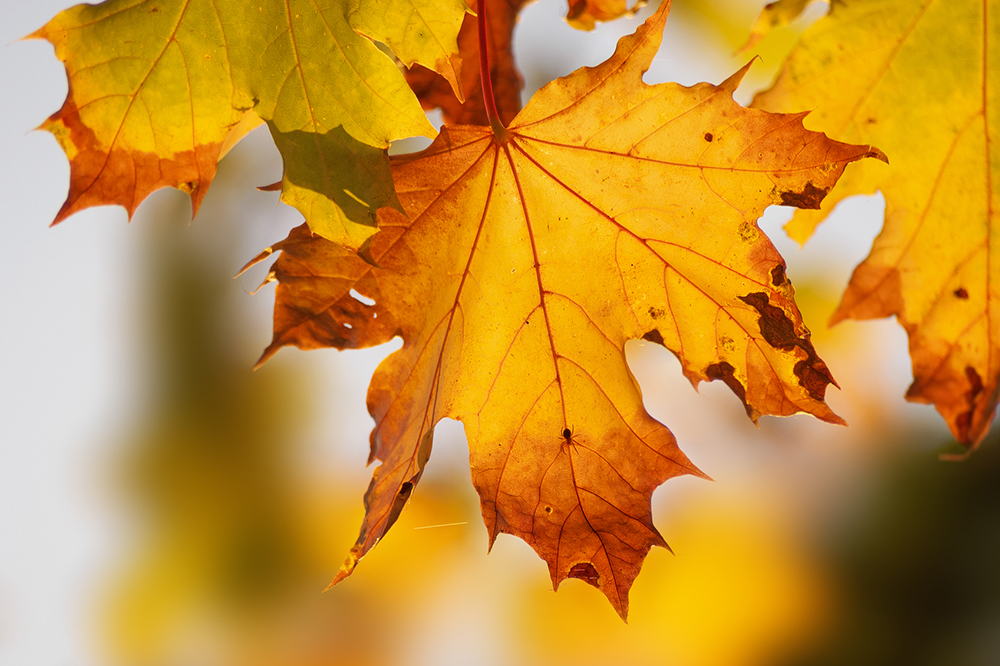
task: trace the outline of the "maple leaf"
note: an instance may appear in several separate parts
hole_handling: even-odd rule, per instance
[[[669,1],[633,34],[620,40],[615,54],[598,67],[581,69],[542,88],[507,129],[447,125],[426,151],[392,158],[393,177],[406,215],[383,208],[367,262],[301,228],[257,258],[282,251],[268,279],[278,279],[274,338],[262,361],[282,346],[351,348],[377,344],[401,334],[405,344],[379,366],[369,388],[368,407],[375,420],[369,461],[380,461],[365,497],[366,513],[357,543],[333,583],[343,580],[399,517],[430,456],[434,425],[444,417],[462,421],[470,447],[470,462],[491,544],[500,532],[520,536],[547,562],[553,585],[574,577],[599,588],[625,618],[630,588],[650,547],[667,545],[652,523],[650,495],[666,479],[685,474],[702,475],[680,450],[668,429],[648,415],[625,359],[626,340],[644,338],[674,351],[691,383],[719,379],[741,399],[749,416],[806,412],[833,423],[842,422],[823,401],[831,375],[814,350],[799,314],[781,257],[755,223],[768,204],[817,205],[848,163],[879,152],[833,141],[802,126],[802,114],[782,115],[741,108],[731,98],[747,67],[720,85],[645,84],[641,78],[659,47]]]
[[[829,14],[804,33],[772,89],[755,97],[754,106],[765,109],[814,108],[811,123],[848,140],[875,143],[891,157],[891,166],[869,162],[852,171],[818,211],[799,212],[786,228],[792,237],[803,243],[832,208],[847,195],[882,191],[886,204],[884,226],[867,258],[856,268],[832,322],[895,316],[908,333],[914,380],[906,394],[907,400],[934,404],[958,441],[974,449],[988,431],[996,409],[1000,371],[1000,281],[997,234],[1000,229],[1000,113],[1000,3],[996,0],[930,1],[874,0],[832,4]]]
[[[460,100],[464,100],[464,94],[460,84],[463,59],[459,55],[457,43],[458,34],[467,10],[464,0],[350,0],[349,19],[355,31],[388,45],[407,68],[419,63],[443,76]],[[472,59],[473,70],[476,61]]]
[[[638,0],[629,8],[627,0],[568,0],[568,10],[566,18],[567,22],[575,28],[583,30],[593,30],[598,21],[605,22],[625,16],[632,16],[646,5],[645,0]]]
[[[751,33],[746,43],[740,48],[740,52],[745,52],[756,45],[773,29],[786,26],[793,22],[810,5],[819,0],[776,0],[765,5],[751,29]]]
[[[486,0],[490,19],[487,29],[491,76],[494,88],[494,99],[501,120],[508,124],[522,108],[520,93],[524,85],[522,76],[515,63],[513,49],[513,35],[520,11],[528,4],[528,0]],[[441,108],[445,124],[489,124],[483,95],[479,68],[467,67],[462,70],[460,87],[456,88],[453,81],[442,73],[418,66],[407,71],[406,78],[426,110]],[[607,21],[634,14],[646,4],[637,0],[630,9],[625,0],[570,0],[566,20],[571,26],[583,30],[593,30],[596,21]],[[462,62],[475,63],[479,57],[476,16],[470,13],[465,17],[458,39],[458,48]],[[470,7],[475,5],[475,0],[470,0]]]
[[[487,33],[491,75],[494,82],[494,99],[502,122],[509,123],[522,108],[520,95],[524,80],[515,64],[512,39],[519,13],[529,0],[486,0],[490,18]],[[406,72],[406,78],[425,110],[440,108],[445,124],[488,124],[479,68],[472,66],[463,68],[459,89],[463,94],[458,98],[449,81],[429,69],[416,66]],[[457,39],[459,53],[463,62],[477,63],[479,59],[479,45],[477,31],[477,20],[474,15],[466,14]]]
[[[122,204],[131,216],[148,193],[168,185],[190,193],[195,213],[215,173],[217,161],[231,132],[250,111],[267,122],[284,161],[283,198],[306,214],[313,231],[356,248],[375,232],[377,208],[397,205],[384,149],[396,138],[435,134],[395,64],[371,42],[350,28],[343,3],[286,2],[247,3],[236,0],[112,0],[99,5],[79,5],[62,12],[32,36],[50,41],[68,70],[69,94],[62,108],[43,124],[57,139],[71,161],[70,192],[55,222],[91,205]],[[409,57],[426,58],[433,67],[444,52],[454,55],[458,46],[435,26],[442,39],[436,52],[419,48],[417,32],[405,34],[397,45]],[[435,10],[443,23],[459,21],[464,8],[444,5]]]

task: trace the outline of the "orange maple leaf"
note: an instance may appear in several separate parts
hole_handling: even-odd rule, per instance
[[[755,222],[766,206],[779,203],[815,207],[851,161],[881,154],[869,147],[841,144],[802,127],[802,114],[784,115],[744,109],[731,98],[747,67],[720,85],[645,84],[641,78],[659,47],[669,2],[665,2],[604,64],[577,71],[542,88],[504,132],[478,126],[446,126],[432,145],[418,154],[393,157],[392,174],[406,215],[383,208],[367,262],[301,228],[260,256],[283,251],[269,278],[278,280],[274,339],[262,361],[284,345],[349,348],[378,344],[400,334],[405,344],[379,366],[369,388],[368,407],[375,420],[369,461],[380,461],[365,497],[366,513],[357,543],[333,583],[343,580],[397,519],[430,457],[434,425],[444,417],[463,422],[470,447],[470,462],[491,544],[500,532],[521,536],[547,562],[553,583],[577,577],[599,588],[625,618],[630,588],[650,547],[667,545],[652,523],[650,494],[670,477],[701,473],[680,451],[671,432],[648,414],[624,356],[625,341],[641,338],[662,344],[677,355],[690,381],[723,380],[743,402],[749,417],[807,412],[829,422],[842,423],[823,400],[831,375],[814,350],[795,303],[782,258]]]

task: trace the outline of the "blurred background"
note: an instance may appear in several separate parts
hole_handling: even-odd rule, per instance
[[[839,428],[802,416],[749,423],[738,400],[722,384],[690,388],[673,356],[655,345],[631,342],[627,351],[650,412],[672,429],[685,452],[716,481],[673,479],[654,495],[655,521],[675,552],[653,551],[633,589],[629,625],[623,624],[600,593],[573,579],[553,594],[545,565],[520,540],[501,536],[489,557],[460,424],[439,425],[432,461],[400,522],[345,583],[321,595],[356,536],[369,476],[366,386],[379,360],[400,344],[358,352],[284,350],[256,373],[249,370],[269,340],[273,287],[251,295],[267,268],[232,278],[242,264],[300,222],[297,212],[254,188],[280,179],[281,161],[267,133],[256,130],[227,156],[195,222],[186,195],[167,189],[148,198],[129,225],[121,208],[91,209],[49,229],[68,187],[68,163],[50,134],[30,131],[64,101],[66,79],[47,42],[18,41],[72,2],[0,0],[0,243],[6,261],[0,296],[0,664],[219,666],[229,665],[668,664],[683,665],[1000,664],[1000,452],[993,436],[968,463],[939,463],[951,440],[931,409],[902,402],[910,377],[905,334],[893,321],[825,325],[855,264],[863,258],[882,223],[879,197],[845,202],[802,251],[780,231],[789,211],[771,208],[761,224],[783,253],[816,346],[843,388],[827,398],[851,426]],[[745,56],[730,55],[744,42],[764,0],[676,0],[661,51],[645,80],[722,81],[753,54],[761,55],[739,93],[743,103],[768,83],[798,32],[826,9],[821,3]],[[582,34],[565,25],[561,0],[540,0],[525,10],[515,45],[529,93],[555,76],[602,61],[650,10]]]

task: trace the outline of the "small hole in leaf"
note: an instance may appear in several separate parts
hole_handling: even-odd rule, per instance
[[[366,305],[370,306],[375,305],[376,302],[372,299],[365,296],[361,294],[354,289],[351,289],[349,293],[351,297],[360,302]]]
[[[599,586],[599,575],[595,567],[590,562],[576,563],[568,572],[568,577],[582,580],[595,587]]]

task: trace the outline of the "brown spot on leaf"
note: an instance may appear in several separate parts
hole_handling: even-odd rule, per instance
[[[595,587],[599,587],[599,575],[594,566],[588,562],[575,564],[569,571],[567,577],[580,579]]]
[[[803,209],[819,209],[821,202],[829,191],[829,188],[818,188],[811,183],[807,182],[804,189],[800,192],[796,192],[788,191],[780,193],[780,200],[782,205],[792,206]]]
[[[837,385],[824,362],[819,358],[807,334],[799,337],[795,332],[794,324],[781,308],[770,304],[768,295],[763,292],[754,292],[740,299],[757,310],[760,315],[758,323],[764,340],[773,347],[787,352],[797,347],[807,354],[807,358],[798,362],[792,370],[799,379],[799,383],[813,399],[820,401],[824,399],[826,387],[830,384]]]
[[[969,297],[968,291],[964,287],[960,287],[953,292],[955,297],[966,301]]]
[[[755,225],[744,221],[739,227],[738,232],[741,238],[745,242],[750,242],[756,239],[758,235]]]
[[[981,378],[977,371],[971,366],[967,366],[965,370],[966,378],[968,379],[970,387],[965,396],[969,409],[968,411],[958,415],[955,420],[959,435],[957,438],[961,443],[969,443],[969,432],[975,411],[977,398],[982,393],[984,386]]]
[[[829,371],[825,364],[816,357],[804,360],[798,362],[793,369],[794,374],[799,378],[800,383],[813,398],[820,401],[824,400],[826,387],[833,381]],[[819,362],[814,364],[814,360]]]
[[[658,319],[662,317],[666,314],[665,310],[651,306],[648,309],[648,315],[654,319]]]
[[[780,286],[787,281],[785,273],[786,268],[785,268],[784,264],[780,264],[771,269],[771,280],[773,286]]]
[[[746,399],[746,392],[745,388],[735,376],[734,372],[735,368],[725,360],[721,362],[709,365],[705,371],[705,375],[711,380],[721,380],[733,391],[743,404],[748,416],[753,418],[752,410]]]
[[[781,308],[770,304],[768,295],[763,292],[753,292],[739,299],[757,310],[760,315],[759,322],[760,331],[766,342],[772,346],[787,351],[799,346],[801,342],[794,332],[794,325]],[[811,348],[811,343],[805,341]]]
[[[383,532],[388,531],[396,522],[411,494],[414,486],[413,482],[404,482],[401,486],[395,498],[389,513]]]
[[[706,132],[704,136],[704,140],[708,142],[712,142],[714,140],[714,136],[710,133]]]

